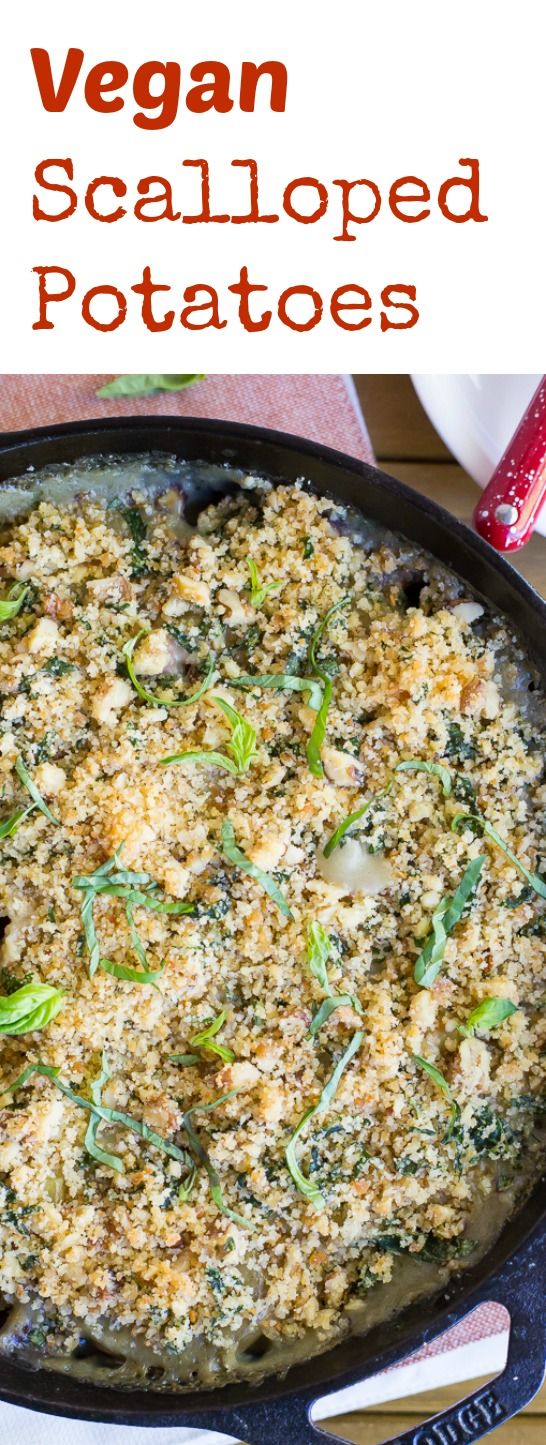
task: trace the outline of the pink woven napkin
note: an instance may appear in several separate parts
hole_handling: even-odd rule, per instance
[[[175,414],[181,416],[215,417],[275,428],[321,442],[373,463],[373,452],[352,379],[341,375],[214,375],[180,393],[165,393],[139,398],[98,399],[96,392],[111,377],[92,375],[0,374],[0,430],[10,431],[65,421],[106,416]],[[475,1311],[469,1318],[411,1357],[411,1363],[420,1362],[506,1331],[506,1311],[499,1305],[487,1304]]]
[[[213,375],[179,393],[161,393],[140,398],[122,397],[103,401],[95,393],[111,377],[91,375],[0,374],[0,430],[9,431],[70,420],[123,415],[150,415],[173,414],[181,416],[213,417],[279,429],[330,445],[366,461],[373,461],[373,452],[351,378],[335,374],[317,375]]]

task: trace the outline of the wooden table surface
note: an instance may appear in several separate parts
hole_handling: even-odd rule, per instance
[[[477,487],[443,445],[426,416],[407,376],[374,375],[355,378],[372,443],[380,465],[425,495],[435,499],[461,519],[470,520],[477,496]],[[443,1389],[347,1415],[324,1423],[332,1432],[359,1445],[373,1445],[390,1440],[461,1398],[476,1384],[472,1382]],[[501,1427],[492,1438],[499,1445],[546,1445],[546,1392],[545,1388],[529,1408],[515,1420]],[[546,539],[536,536],[519,556],[516,565],[534,585],[546,595]]]

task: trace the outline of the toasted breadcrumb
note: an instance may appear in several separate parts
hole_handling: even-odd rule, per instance
[[[314,1334],[325,1344],[342,1324],[348,1300],[388,1280],[400,1264],[391,1246],[425,1258],[433,1238],[449,1264],[497,1185],[498,1160],[510,1158],[516,1185],[520,1156],[535,1159],[532,1104],[544,1091],[545,950],[542,907],[504,854],[471,831],[449,829],[455,812],[481,810],[529,870],[541,865],[543,740],[505,683],[510,669],[528,666],[501,618],[488,620],[454,577],[406,542],[372,530],[365,546],[335,505],[298,486],[259,489],[252,483],[242,496],[204,512],[195,538],[178,526],[178,509],[133,493],[144,539],[92,491],[73,508],[46,499],[0,536],[0,566],[6,580],[32,578],[27,606],[0,630],[2,817],[28,802],[13,766],[19,753],[60,820],[57,828],[36,808],[1,846],[2,993],[31,976],[65,990],[64,1007],[44,1029],[2,1041],[2,1088],[39,1058],[87,1100],[105,1054],[111,1075],[103,1097],[183,1150],[191,1146],[187,1120],[205,1150],[236,1222],[220,1211],[199,1158],[192,1193],[178,1197],[188,1169],[118,1123],[100,1124],[96,1139],[122,1162],[123,1173],[89,1156],[84,1143],[90,1115],[35,1074],[0,1111],[0,1289],[9,1301],[42,1303],[54,1353],[77,1340],[78,1322],[106,1322],[180,1358],[194,1339],[232,1342],[257,1327],[278,1342]],[[150,971],[164,969],[155,986],[90,971],[75,876],[92,874],[118,849],[119,867],[145,870],[159,898],[194,905],[189,913],[135,907],[135,921]],[[341,819],[389,783],[398,760],[440,761],[453,772],[455,795],[445,799],[435,776],[407,771],[350,834],[385,864],[385,888],[370,893],[322,875],[318,854]],[[349,596],[319,645],[334,680],[321,778],[309,771],[306,750],[317,716],[302,693],[232,686],[239,674],[310,674],[309,643],[327,608]],[[238,776],[203,763],[160,766],[166,755],[227,745],[228,725],[205,701],[167,706],[198,688],[212,651],[217,688],[256,730],[256,758]],[[436,907],[479,853],[486,856],[479,888],[447,943],[443,967],[430,991],[414,983],[414,967]],[[300,1117],[315,1103],[357,1029],[364,1036],[328,1108],[307,1123],[297,1144],[301,1169],[323,1192],[322,1213],[296,1190],[283,1154]],[[102,958],[137,969],[122,898],[102,894],[93,907]],[[309,1026],[325,995],[307,960],[307,929],[319,920],[330,937],[329,988],[350,998],[314,1037]],[[231,864],[222,853],[221,827],[227,817],[247,858],[273,876],[291,907],[286,917],[254,878]],[[519,1011],[479,1037],[465,1038],[457,1031],[481,1000],[492,995],[517,1002]],[[461,1110],[456,1132],[446,1139],[447,1099],[414,1061],[421,1054],[443,1074]],[[141,700],[128,678],[121,649],[143,626],[151,629],[135,653],[135,669],[162,706]],[[284,584],[257,609],[249,605],[247,556],[263,578]],[[191,1041],[224,1010],[226,1019],[212,1039],[228,1057]],[[417,570],[423,584],[418,606],[406,587]]]

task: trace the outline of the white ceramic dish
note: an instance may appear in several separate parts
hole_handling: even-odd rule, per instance
[[[481,487],[485,487],[540,380],[540,375],[474,374],[456,374],[424,375],[412,375],[412,381],[421,402],[437,431],[459,462]],[[536,528],[542,535],[546,535],[546,504],[543,505]]]

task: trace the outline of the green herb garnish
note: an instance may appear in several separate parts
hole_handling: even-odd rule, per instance
[[[224,1008],[219,1014],[193,1035],[189,1042],[192,1048],[217,1056],[225,1062],[233,1062],[235,1055],[230,1048],[218,1042],[216,1036],[220,1031],[226,1021],[227,1013]],[[199,1055],[189,1053],[180,1055],[175,1054],[170,1056],[172,1062],[177,1062],[186,1064],[200,1062]]]
[[[221,709],[231,725],[231,737],[228,747],[234,761],[237,773],[241,774],[247,771],[251,762],[256,755],[256,731],[240,712],[236,711],[225,699],[214,695],[213,700]]]
[[[23,821],[34,811],[34,805],[32,804],[25,808],[18,808],[0,824],[0,839],[14,835]]]
[[[397,764],[394,770],[395,773],[402,772],[407,772],[422,771],[435,776],[440,780],[444,796],[450,796],[452,789],[452,781],[450,772],[446,767],[438,763],[415,759],[411,759]]]
[[[36,981],[30,981],[6,996],[0,998],[0,1035],[15,1036],[42,1029],[58,1014],[63,1005],[64,991]]]
[[[327,1108],[334,1098],[342,1076],[349,1063],[360,1047],[364,1036],[363,1031],[357,1031],[339,1060],[337,1065],[321,1092],[318,1101],[307,1109],[300,1119],[285,1150],[285,1158],[288,1169],[299,1193],[318,1210],[323,1210],[326,1202],[318,1186],[303,1174],[298,1163],[296,1151],[297,1141],[309,1119],[316,1116]]]
[[[20,611],[24,603],[26,597],[29,590],[28,586],[18,582],[14,582],[9,589],[6,597],[0,599],[0,623],[13,619]]]
[[[461,812],[454,817],[451,824],[452,831],[458,832],[460,828],[468,823],[472,826],[475,831],[479,830],[479,836],[488,838],[501,850],[517,871],[524,877],[531,888],[542,897],[546,899],[546,881],[539,874],[531,872],[513,852],[494,827],[480,813]]]
[[[7,1086],[3,1092],[11,1095],[25,1085],[34,1074],[50,1079],[59,1090],[75,1104],[85,1110],[97,1119],[120,1125],[188,1168],[193,1168],[193,1160],[187,1151],[166,1140],[144,1122],[123,1111],[98,1104],[92,1099],[87,1099],[77,1093],[59,1077],[59,1069],[46,1065],[41,1061],[27,1066],[14,1082]]]
[[[209,1112],[236,1095],[240,1090],[236,1088],[220,1096],[208,1104],[194,1105],[184,1113],[182,1123],[188,1138],[192,1150],[198,1161],[205,1170],[209,1180],[211,1196],[219,1211],[233,1222],[245,1228],[254,1230],[256,1226],[249,1220],[229,1208],[226,1203],[223,1194],[220,1177],[212,1162],[208,1153],[194,1129],[191,1120],[193,1115],[198,1112]]]
[[[309,1028],[308,1037],[314,1037],[335,1010],[343,1006],[350,1006],[360,1014],[362,1010],[358,999],[349,994],[335,995],[331,987],[327,971],[327,961],[331,951],[330,938],[320,923],[314,921],[308,926],[307,943],[307,955],[310,971],[320,984],[327,996],[314,1016]]]
[[[441,1072],[432,1064],[421,1056],[414,1054],[413,1057],[419,1065],[429,1076],[437,1087],[447,1100],[451,1106],[450,1124],[447,1131],[443,1137],[442,1142],[448,1142],[460,1115],[460,1108],[453,1096],[450,1085]]]
[[[18,756],[15,765],[15,770],[20,780],[30,795],[34,805],[46,818],[56,826],[60,826],[59,820],[55,818],[31,777],[27,769],[21,756]]]
[[[203,374],[183,374],[179,375],[157,374],[124,374],[117,377],[111,382],[97,390],[97,396],[104,398],[132,395],[147,395],[163,391],[180,391],[206,378]]]
[[[167,766],[180,763],[198,762],[221,767],[235,777],[245,773],[256,755],[256,731],[244,717],[221,697],[215,695],[212,700],[221,708],[231,725],[231,738],[227,745],[231,756],[213,750],[201,749],[191,749],[160,759],[160,765]]]
[[[308,693],[307,703],[313,710],[318,711],[322,701],[322,688],[319,682],[312,678],[301,677],[290,673],[274,673],[270,674],[242,675],[233,679],[229,678],[229,687],[248,689],[257,688]]]
[[[99,961],[100,968],[105,972],[118,979],[139,984],[149,984],[157,987],[157,980],[163,975],[165,968],[165,962],[156,970],[150,970],[146,965],[138,969],[122,964],[118,964],[102,956]]]
[[[442,966],[448,936],[461,918],[465,907],[476,889],[485,860],[484,855],[470,861],[454,894],[443,898],[434,911],[432,917],[432,932],[416,962],[414,970],[415,983],[427,988],[432,986]]]
[[[224,820],[221,831],[222,849],[225,857],[232,863],[257,881],[286,918],[293,919],[293,914],[280,888],[273,877],[252,862],[236,844],[234,829],[230,820]]]
[[[331,607],[320,621],[312,637],[309,649],[309,661],[313,671],[320,679],[323,685],[322,699],[313,729],[307,745],[307,757],[309,769],[313,775],[320,778],[324,777],[324,770],[321,758],[321,753],[326,733],[327,720],[333,693],[333,679],[318,659],[317,651],[325,630],[329,627],[331,619],[339,610],[348,606],[352,600],[346,596]]]
[[[349,829],[367,813],[370,807],[390,792],[394,782],[394,777],[389,784],[371,797],[360,808],[345,816],[327,842],[323,850],[324,857],[328,858],[338,845]],[[448,797],[452,789],[452,783],[451,776],[447,768],[440,764],[416,759],[411,759],[397,764],[394,770],[394,774],[400,772],[423,771],[440,778],[444,795]]]
[[[458,1032],[466,1037],[470,1037],[480,1030],[488,1031],[497,1026],[517,1011],[517,1006],[505,998],[491,996],[485,998],[471,1013],[465,1024],[458,1026]]]
[[[198,687],[186,697],[173,699],[157,694],[152,694],[140,682],[135,672],[133,661],[134,650],[139,641],[148,634],[149,628],[141,628],[135,636],[124,644],[121,652],[124,657],[129,678],[139,697],[153,706],[163,706],[170,708],[187,706],[197,701],[208,690],[215,666],[215,660],[213,655],[209,653],[204,677]]]
[[[79,875],[73,879],[73,886],[84,893],[81,916],[85,940],[89,955],[89,976],[93,977],[99,966],[113,976],[133,982],[155,984],[156,979],[163,973],[165,965],[155,971],[150,971],[147,966],[146,955],[134,923],[133,910],[137,906],[169,915],[187,914],[194,912],[194,905],[165,899],[157,892],[157,886],[148,873],[119,868],[120,849],[91,875]],[[127,921],[133,949],[142,966],[139,971],[101,957],[100,948],[93,915],[95,901],[99,895],[118,897],[124,901]]]
[[[328,858],[339,845],[342,839],[350,828],[366,814],[371,807],[391,791],[393,784],[390,783],[367,800],[360,808],[345,816],[327,842],[323,850],[323,856]]]
[[[198,1176],[198,1171],[195,1165],[191,1171],[186,1180],[180,1184],[178,1191],[179,1200],[183,1203],[188,1202],[193,1192]]]
[[[274,581],[266,583],[262,583],[258,569],[255,562],[252,558],[246,558],[250,578],[251,604],[255,609],[259,609],[268,596],[278,591],[284,585],[282,581]]]
[[[314,1037],[328,1020],[333,1012],[339,1008],[346,1006],[353,1008],[357,1013],[362,1014],[362,1009],[358,999],[353,995],[343,994],[341,995],[329,995],[323,1002],[313,1018],[308,1031],[308,1037]]]
[[[124,1173],[124,1165],[122,1159],[118,1156],[103,1150],[97,1142],[97,1132],[102,1120],[94,1114],[91,1113],[84,1141],[87,1153],[97,1161],[120,1173]],[[101,1106],[102,1101],[102,1089],[111,1076],[108,1066],[105,1053],[103,1051],[100,1075],[90,1085],[92,1103]]]
[[[310,559],[314,554],[314,550],[315,550],[313,542],[310,536],[308,536],[303,539],[303,545],[302,549],[303,557],[306,560]]]
[[[327,963],[331,950],[331,942],[329,936],[323,926],[318,921],[313,921],[308,925],[307,940],[307,955],[310,971],[328,996],[333,996],[327,973]]]

